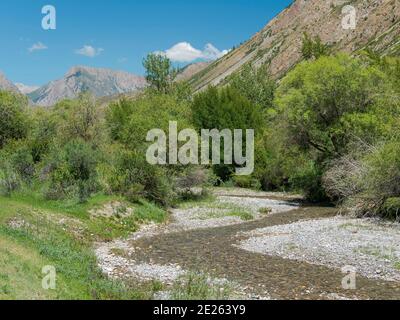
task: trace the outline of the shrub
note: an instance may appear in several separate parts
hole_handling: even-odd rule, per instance
[[[24,138],[27,134],[29,121],[26,111],[27,105],[27,100],[25,97],[5,91],[0,91],[0,149],[4,147],[7,142],[11,140],[16,140]]]
[[[83,93],[76,100],[65,100],[58,103],[54,108],[54,116],[58,126],[60,127],[58,131],[58,139],[65,143],[73,139],[80,139],[88,143],[98,146],[102,140],[102,119],[101,106],[96,101],[95,97],[87,93]]]
[[[115,141],[123,144],[131,150],[139,151],[145,151],[149,145],[146,141],[147,132],[156,128],[164,130],[164,132],[168,132],[170,121],[178,121],[178,130],[180,130],[192,127],[190,121],[190,110],[186,101],[182,100],[178,100],[175,96],[147,91],[141,96],[134,100],[122,100],[115,103],[111,104],[107,111],[106,118],[106,123],[111,132],[111,138]]]
[[[346,114],[357,113],[367,113],[372,107],[377,97],[381,95],[386,82],[384,74],[375,68],[365,66],[360,60],[344,55],[340,55],[333,57],[324,57],[312,62],[305,62],[299,65],[283,79],[281,84],[277,91],[277,102],[284,119],[288,124],[288,132],[292,141],[299,146],[319,153],[321,163],[327,159],[339,156],[343,154],[347,145],[353,136],[347,127],[343,127],[342,119]]]
[[[96,167],[98,162],[98,157],[96,153],[90,145],[81,140],[73,140],[62,147],[54,148],[52,156],[49,162],[50,168],[50,184],[46,194],[50,198],[68,198],[73,196],[77,196],[80,202],[84,202],[92,193],[96,192],[98,187]]]
[[[187,275],[180,278],[174,285],[171,292],[172,299],[177,300],[218,300],[229,299],[233,293],[231,287],[226,284],[222,284],[212,283],[212,280],[207,276],[203,274],[199,273],[192,272]]]
[[[211,171],[201,167],[194,167],[190,166],[178,172],[175,172],[175,187],[179,196],[183,200],[193,200],[207,197],[209,194],[208,188],[217,184],[217,179],[215,175]]]
[[[61,123],[57,123],[52,110],[46,110],[38,108],[34,110],[33,116],[32,127],[30,131],[29,136],[26,143],[31,150],[32,155],[34,163],[39,163],[47,155],[50,150],[52,144],[57,136],[57,132]]]
[[[329,55],[331,50],[328,45],[323,44],[319,36],[318,36],[314,39],[311,37],[306,33],[304,33],[302,47],[302,52],[303,58],[307,60],[320,58],[321,56],[325,56]]]
[[[299,166],[295,171],[290,178],[290,181],[293,187],[298,190],[302,190],[305,194],[306,198],[311,201],[317,202],[326,200],[326,194],[324,189],[322,185],[322,178],[323,172],[319,164],[311,160]]]
[[[125,195],[130,202],[137,202],[144,198],[148,199],[161,205],[166,206],[173,202],[174,197],[172,180],[168,178],[165,168],[150,165],[146,160],[141,152],[138,152],[121,149],[119,154],[114,161],[114,169],[108,178],[111,187],[113,191]]]
[[[16,191],[19,188],[21,184],[20,180],[17,173],[15,171],[10,163],[2,160],[0,164],[0,193],[6,196],[10,196],[12,192]]]
[[[251,176],[234,176],[233,179],[235,186],[242,188],[254,189],[258,190],[261,189],[261,184],[258,180]]]
[[[400,142],[396,141],[390,141],[376,146],[370,147],[361,155],[351,157],[347,156],[334,162],[331,168],[327,172],[324,177],[324,185],[329,194],[343,204],[343,208],[359,216],[380,216],[398,219],[398,199],[400,196]]]
[[[35,167],[34,162],[31,151],[27,146],[23,146],[16,150],[16,151],[11,157],[11,162],[13,167],[22,179],[24,181],[30,183],[32,180],[34,176],[35,172]]]
[[[260,106],[253,104],[246,98],[239,93],[239,91],[232,87],[228,87],[220,89],[214,87],[210,87],[205,91],[195,96],[192,105],[192,120],[196,128],[199,132],[203,129],[207,129],[211,130],[216,129],[220,130],[229,129],[231,130],[240,129],[244,130],[251,129],[255,130],[256,137],[259,133],[263,122],[263,114]],[[229,180],[233,173],[235,165],[224,165],[223,152],[221,152],[221,164],[213,166],[214,173],[224,181]]]
[[[250,64],[247,64],[240,72],[232,76],[229,82],[232,87],[245,97],[252,103],[259,106],[263,109],[273,108],[273,103],[276,84],[270,77],[268,72],[268,68],[264,64],[261,68],[256,68]]]

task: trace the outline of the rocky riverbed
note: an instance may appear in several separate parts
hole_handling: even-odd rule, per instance
[[[375,220],[348,219],[341,217],[333,218],[305,221],[279,226],[275,226],[254,230],[241,235],[249,238],[241,242],[238,247],[252,252],[279,256],[286,259],[296,260],[343,269],[352,267],[358,272],[366,277],[394,281],[400,281],[400,224],[385,223]]]
[[[400,285],[397,268],[399,229],[396,225],[379,224],[375,221],[338,218],[334,207],[301,206],[296,195],[262,193],[239,189],[215,190],[215,200],[207,202],[187,204],[171,212],[171,222],[165,226],[149,225],[129,238],[105,244],[99,244],[96,251],[100,266],[108,276],[118,278],[133,278],[138,281],[156,280],[171,285],[185,273],[195,271],[209,275],[213,279],[225,279],[247,298],[292,299],[400,299]],[[343,274],[340,267],[351,265],[357,268],[357,289],[348,291],[342,287]]]

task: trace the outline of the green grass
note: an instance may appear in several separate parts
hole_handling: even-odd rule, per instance
[[[171,296],[173,300],[225,300],[229,299],[232,295],[233,291],[231,287],[227,284],[223,285],[218,285],[211,283],[206,275],[199,273],[193,273],[193,272],[180,278],[174,285],[171,291]]]
[[[208,196],[192,199],[185,200],[178,203],[179,208],[186,209],[188,209],[201,206],[208,206],[212,207],[216,202],[216,197],[212,195],[208,195]]]
[[[254,218],[252,214],[250,212],[240,208],[234,210],[229,212],[227,215],[228,216],[238,217],[245,221],[253,220]]]
[[[120,237],[124,237],[137,230],[140,224],[152,221],[159,223],[164,222],[168,216],[167,212],[153,204],[143,201],[140,205],[130,206],[135,207],[134,214],[130,216],[118,219],[113,217],[113,219],[98,217],[95,219],[91,219],[89,211],[93,209],[100,208],[107,203],[117,201],[124,203],[125,201],[120,197],[115,196],[97,195],[91,198],[85,203],[80,203],[76,201],[62,201],[46,200],[39,194],[32,193],[28,194],[22,193],[18,193],[8,197],[0,197],[0,225],[13,212],[24,211],[25,216],[31,212],[39,212],[51,219],[67,217],[72,218],[83,224],[85,228],[84,233],[80,235],[90,241],[108,241]],[[10,211],[8,208],[14,208]]]
[[[181,203],[179,207],[183,209],[189,209],[199,207],[210,209],[216,211],[211,211],[206,214],[201,216],[200,219],[206,220],[207,219],[219,218],[228,217],[238,217],[245,221],[248,221],[254,219],[253,214],[248,210],[240,206],[230,203],[224,203],[216,201],[215,197],[210,196],[203,199],[190,201],[183,203]]]
[[[264,215],[268,215],[272,213],[272,209],[270,208],[266,208],[268,207],[259,209],[259,213]]]
[[[225,211],[227,210],[212,211],[199,215],[199,219],[202,220],[215,219],[227,217],[238,217],[244,221],[254,220],[254,217],[252,213],[242,208],[238,207],[231,210]]]
[[[42,289],[41,284],[41,266],[49,265],[49,261],[36,252],[16,243],[10,239],[0,235],[0,300],[9,299],[53,299],[57,295],[52,291],[47,291]]]
[[[167,217],[167,213],[162,209],[152,204],[144,202],[136,206],[133,214],[129,217],[117,219],[97,218],[90,217],[89,210],[100,207],[106,203],[117,198],[100,195],[94,197],[84,204],[58,201],[47,201],[35,195],[16,194],[11,197],[0,197],[0,299],[150,299],[158,286],[148,285],[125,284],[106,278],[97,267],[97,262],[93,250],[93,241],[103,241],[126,235],[134,231],[142,223],[148,221],[163,222]],[[42,268],[47,265],[54,266],[57,273],[56,290],[43,290],[42,285]]]
[[[80,203],[75,200],[46,200],[41,193],[14,193],[10,199],[22,204],[30,205],[36,208],[51,211],[55,211],[61,213],[70,215],[75,217],[84,218],[89,218],[89,215],[88,211],[96,207],[99,207],[111,201],[123,201],[122,197],[114,196],[109,196],[101,194],[96,195],[88,199],[88,201],[84,203]]]

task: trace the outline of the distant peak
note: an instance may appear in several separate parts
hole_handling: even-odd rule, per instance
[[[73,67],[69,69],[66,75],[66,76],[70,76],[82,71],[90,71],[92,69],[94,70],[94,68],[91,68],[86,66],[73,66]]]

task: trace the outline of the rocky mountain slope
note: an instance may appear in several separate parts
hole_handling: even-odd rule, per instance
[[[319,36],[323,42],[332,46],[335,51],[353,52],[363,48],[368,47],[383,54],[400,54],[400,0],[296,0],[247,42],[193,76],[190,81],[195,90],[201,90],[211,84],[216,85],[224,82],[227,77],[241,68],[244,64],[249,63],[259,66],[265,63],[269,65],[270,74],[275,78],[282,76],[302,59],[301,50],[303,36],[305,32],[312,36]],[[342,27],[342,21],[345,16],[342,12],[344,5],[352,5],[355,9],[357,21],[356,28],[347,30]]]
[[[190,79],[196,74],[200,72],[206,68],[211,64],[211,62],[203,61],[204,62],[199,62],[191,64],[190,64],[184,68],[180,71],[176,78],[177,81],[185,81]]]
[[[51,82],[28,95],[31,100],[36,104],[42,106],[51,106],[63,99],[77,97],[80,93],[88,91],[98,97],[112,96],[118,94],[136,92],[142,89],[146,86],[146,80],[142,77],[137,76],[126,72],[79,66],[71,68],[66,75],[61,79]]]
[[[39,86],[29,86],[22,83],[15,83],[15,85],[21,93],[26,94],[26,95],[31,93],[36,90],[40,88]]]
[[[20,93],[19,89],[13,83],[7,79],[5,75],[1,72],[0,73],[0,90],[12,91],[15,92]]]

